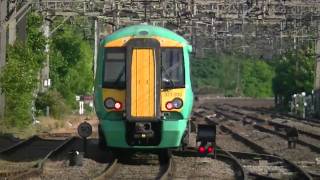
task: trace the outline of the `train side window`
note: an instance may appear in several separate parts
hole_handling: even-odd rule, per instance
[[[104,78],[103,87],[105,88],[124,89],[126,85],[125,75],[126,77],[125,61],[126,57],[125,52],[125,48],[106,48],[105,51],[104,73]]]
[[[184,70],[183,49],[181,48],[162,48],[161,51],[161,66],[162,88],[181,88],[185,87],[185,79],[184,74],[185,74]]]

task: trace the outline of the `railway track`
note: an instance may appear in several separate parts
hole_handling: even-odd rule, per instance
[[[44,139],[37,136],[32,136],[31,138],[27,139],[16,144],[0,152],[0,179],[18,179],[31,177],[40,175],[42,172],[43,164],[50,158],[56,154],[67,145],[75,139],[73,137],[57,139]]]
[[[253,132],[257,130],[259,131],[256,133],[249,134],[252,140],[256,142],[266,153],[271,154],[275,154],[284,158],[289,159],[302,166],[310,174],[317,179],[319,178],[319,168],[315,161],[316,158],[319,157],[319,153],[318,149],[309,143],[299,140],[299,144],[298,144],[296,149],[286,149],[286,136],[275,130],[271,126],[265,125],[260,125],[266,121],[258,119],[253,125],[244,127],[245,126],[240,126],[243,128],[242,132]],[[216,111],[229,119],[237,120],[233,122],[241,123],[243,119],[239,114],[230,114],[230,112],[226,112]],[[240,128],[233,128],[236,129]],[[232,127],[229,128],[232,129]]]
[[[142,179],[140,178],[147,179],[168,179],[171,170],[172,164],[172,159],[168,158],[165,163],[160,163],[157,156],[154,154],[136,154],[131,157],[119,158],[115,157],[103,173],[95,178],[96,180],[109,179]]]
[[[16,138],[8,136],[0,136],[0,152],[17,143],[21,141],[20,140]]]
[[[232,113],[236,113],[249,119],[255,122],[255,123],[254,127],[262,131],[270,133],[275,134],[284,139],[286,139],[286,132],[285,130],[292,127],[288,125],[280,123],[275,121],[263,119],[250,114],[246,114],[240,111],[233,110]],[[320,135],[310,132],[303,130],[298,127],[299,134],[299,138],[298,143],[304,146],[308,147],[313,151],[320,153]],[[237,119],[241,120],[241,117]]]
[[[226,125],[221,125],[222,128],[231,133],[246,144],[254,149],[257,153],[262,154],[258,160],[267,161],[266,165],[270,164],[274,164],[272,160],[270,163],[270,159],[268,159],[262,158],[261,160],[262,155],[270,155],[276,157],[278,157],[278,162],[281,162],[282,166],[282,168],[277,167],[278,171],[281,171],[282,169],[286,169],[286,174],[290,173],[295,177],[292,179],[312,179],[310,175],[306,171],[302,169],[298,166],[292,161],[290,159],[290,161],[284,158],[279,158],[282,157],[282,154],[277,153],[269,149],[268,148],[268,144],[258,143],[254,140],[252,140],[243,135],[240,134],[230,127]],[[262,167],[264,168],[268,168],[271,166],[265,166],[267,167]],[[285,177],[280,177],[282,178],[278,178],[279,179],[283,179]],[[268,177],[270,176],[268,175],[264,175]],[[277,179],[277,178],[273,177],[271,178]],[[248,155],[251,153],[247,153]],[[250,160],[252,160],[251,157]],[[278,166],[277,163],[276,166]]]
[[[167,163],[163,164],[157,163],[157,167],[153,167],[149,165],[151,164],[146,165],[137,164],[137,161],[129,163],[127,159],[123,162],[117,158],[114,158],[113,162],[110,164],[103,174],[95,178],[95,180],[110,179],[162,179],[160,180],[169,179],[191,179],[195,178],[206,179],[218,178],[218,179],[222,177],[229,179],[247,179],[246,173],[242,166],[237,160],[234,156],[226,151],[220,150],[216,160],[213,156],[201,156],[195,148],[189,148],[184,151],[173,151],[171,158],[168,159]],[[221,165],[223,162],[226,166],[230,166],[230,171],[229,176],[225,177],[227,174],[221,174],[221,171],[225,171],[225,169],[214,169],[215,165]],[[203,170],[207,172],[201,171]],[[147,168],[144,170],[142,169]]]
[[[95,178],[96,180],[105,179],[141,179],[143,176],[143,179],[192,179],[196,178],[205,179],[221,179],[222,177],[226,179],[247,179],[247,174],[243,167],[235,157],[230,153],[219,148],[219,152],[216,157],[217,159],[212,155],[204,156],[198,153],[196,148],[189,147],[183,151],[173,151],[171,158],[167,160],[165,164],[159,164],[157,156],[150,159],[154,162],[149,162],[144,159],[137,159],[133,161],[128,160],[126,157],[123,161],[118,158],[114,158],[112,163],[106,168],[103,174]]]
[[[248,170],[248,175],[250,178],[257,179],[292,179],[293,176],[297,179],[308,179],[312,177],[308,177],[307,173],[297,169],[298,167],[277,156],[265,154],[250,153],[244,152],[229,152],[239,160],[243,167]]]
[[[251,114],[247,114],[243,112],[235,110],[228,111],[240,115],[240,117],[236,117],[233,115],[228,115],[224,112],[220,111],[217,112],[224,114],[226,116],[230,117],[235,118],[240,121],[242,121],[244,116],[247,120],[249,119],[250,121],[254,121],[255,123],[254,127],[262,131],[278,135],[278,136],[283,138],[286,139],[286,132],[285,130],[292,127],[288,125],[284,124],[271,120],[264,119]],[[308,147],[313,151],[320,153],[320,135],[315,133],[309,132],[298,127],[297,126],[299,133],[299,138],[298,143],[300,144]]]
[[[239,140],[242,144],[241,146],[241,151],[244,149],[242,148],[246,146],[250,148],[244,148],[247,152],[237,152],[236,155],[240,162],[248,172],[248,176],[253,179],[257,178],[270,179],[281,179],[289,177],[296,177],[296,179],[312,179],[309,174],[302,169],[291,161],[286,160],[281,158],[277,156],[272,156],[273,152],[266,148],[260,144],[250,139],[245,135],[239,133],[232,128],[242,126],[240,121],[236,123],[232,122],[230,128],[230,122],[225,119],[213,118],[209,117],[213,115],[201,113],[197,115],[209,120],[214,120],[219,126],[221,128],[220,133],[225,134],[230,134],[231,138],[228,144],[239,144]],[[243,153],[240,159],[239,154]],[[255,130],[252,127],[251,131]],[[253,167],[252,164],[256,164]],[[256,154],[261,153],[263,154]]]
[[[320,127],[320,121],[319,119],[309,118],[301,118],[287,113],[283,113],[275,111],[276,110],[261,109],[257,109],[245,107],[241,107],[247,110],[249,110],[266,114],[272,114],[274,117],[282,119],[290,119],[288,120],[293,121],[301,123],[312,126],[319,127]],[[235,108],[239,108],[240,107],[234,106]]]
[[[240,109],[247,112],[247,113],[251,113],[269,116],[270,119],[273,119],[277,121],[281,121],[290,125],[300,126],[301,127],[308,126],[308,128],[316,128],[320,128],[320,120],[310,119],[305,119],[299,118],[289,114],[285,114],[270,110],[263,109],[259,109],[246,107],[241,107],[233,105],[231,105],[227,104],[229,105],[224,105],[224,107],[227,107],[236,109]]]

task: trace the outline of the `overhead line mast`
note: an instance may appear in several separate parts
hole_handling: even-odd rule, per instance
[[[289,1],[283,0],[197,0],[133,0],[129,1],[125,0],[36,0],[31,1],[23,0],[16,0],[10,1],[2,0],[0,10],[1,17],[0,58],[0,67],[5,64],[5,52],[7,41],[5,37],[7,33],[6,28],[9,26],[10,42],[14,42],[15,31],[15,27],[14,23],[24,17],[31,4],[33,9],[40,11],[47,12],[49,16],[64,16],[68,17],[77,16],[84,16],[98,20],[94,22],[96,31],[99,31],[101,22],[106,21],[115,30],[123,26],[148,21],[154,25],[163,26],[175,31],[191,41],[197,56],[202,55],[206,49],[212,49],[218,52],[228,50],[245,52],[252,55],[263,54],[261,55],[279,54],[285,51],[285,48],[296,47],[307,41],[316,42],[319,38],[314,34],[318,34],[318,27],[320,19],[320,2],[309,0],[293,0]],[[4,105],[4,96],[0,95],[0,115],[3,115]],[[94,35],[96,45],[98,41],[99,35]],[[10,9],[6,9],[8,1],[10,4]]]

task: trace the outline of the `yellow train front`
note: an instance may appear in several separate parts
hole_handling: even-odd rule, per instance
[[[99,119],[99,144],[104,147],[119,148],[137,148],[142,149],[175,148],[180,147],[186,132],[189,117],[191,113],[193,101],[193,96],[190,79],[189,54],[192,48],[184,38],[171,31],[164,28],[142,24],[128,27],[121,29],[106,37],[101,41],[99,51],[99,57],[97,63],[95,86],[95,106],[97,115]]]

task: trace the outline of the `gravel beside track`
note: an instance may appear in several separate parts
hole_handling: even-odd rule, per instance
[[[235,173],[233,168],[229,162],[222,161],[218,159],[213,159],[209,157],[192,157],[194,156],[189,157],[182,152],[178,152],[183,155],[181,156],[175,155],[171,158],[173,158],[172,173],[171,172],[172,179],[222,179],[229,180],[235,179]],[[189,142],[190,147],[195,149],[196,145],[196,133],[191,132]]]
[[[231,166],[225,162],[218,160],[214,160],[210,158],[206,157],[184,157],[174,156],[173,159],[173,172],[172,170],[173,179],[220,179],[231,180],[235,179],[234,174],[234,172]]]
[[[97,162],[91,159],[86,158],[84,159],[83,160],[83,165],[79,167],[80,166],[69,166],[69,161],[67,160],[54,161],[50,160],[44,164],[44,170],[41,176],[40,175],[40,179],[47,180],[60,180],[63,176],[63,179],[69,179],[84,180],[91,179],[96,176],[103,172],[107,165],[98,163]]]
[[[238,140],[234,139],[236,138],[232,136],[233,135],[227,132],[223,132],[220,128],[217,135],[217,145],[223,149],[227,151],[231,151],[248,152],[255,152],[255,150],[254,150],[248,146]]]
[[[314,126],[300,122],[289,120],[291,119],[284,119],[276,118],[271,120],[272,121],[284,124],[289,126],[293,126],[304,131],[305,131],[319,135],[320,135],[320,127]]]
[[[142,153],[136,153],[131,156],[121,157],[120,156],[120,160],[118,162],[116,169],[108,179],[156,179],[160,176],[161,176],[162,171],[162,167],[159,162],[158,157],[156,154],[147,153],[140,154]]]

